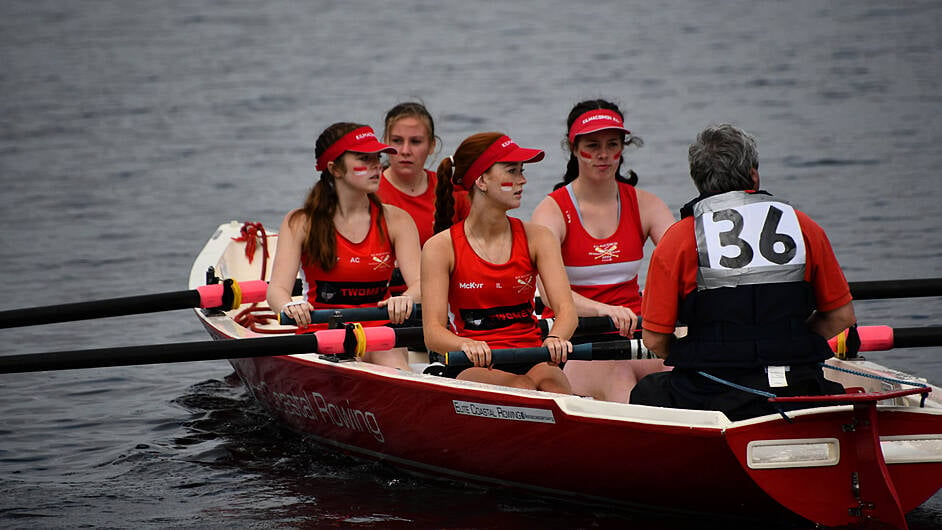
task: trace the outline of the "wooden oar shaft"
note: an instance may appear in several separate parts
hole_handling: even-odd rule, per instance
[[[183,362],[314,353],[336,354],[344,352],[346,329],[333,329],[300,335],[283,335],[233,340],[223,340],[65,351],[0,356],[0,373],[16,373],[57,370]],[[374,328],[364,328],[367,351],[385,349],[393,347],[422,345],[423,341],[421,328],[393,328],[381,326]]]
[[[926,278],[922,279],[911,279],[849,282],[852,295],[856,300],[882,299],[916,297],[923,297],[942,296],[942,278]]]

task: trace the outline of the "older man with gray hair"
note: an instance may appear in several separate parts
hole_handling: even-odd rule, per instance
[[[644,344],[674,369],[645,376],[632,391],[629,401],[634,404],[723,411],[732,421],[776,412],[766,399],[770,396],[819,395],[844,392],[840,385],[824,378],[820,364],[833,355],[826,341],[856,322],[849,287],[822,227],[783,200],[759,189],[758,156],[754,138],[735,126],[724,124],[705,128],[688,150],[690,174],[700,195],[682,208],[681,219],[666,232],[651,257],[643,299],[643,336]],[[687,325],[687,334],[678,340],[674,334],[677,324]]]

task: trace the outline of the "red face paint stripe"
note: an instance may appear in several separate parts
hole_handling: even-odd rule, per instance
[[[579,151],[579,155],[582,157],[587,159],[591,159],[592,158],[592,154],[584,151]]]

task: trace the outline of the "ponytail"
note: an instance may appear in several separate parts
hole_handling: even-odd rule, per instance
[[[455,213],[454,187],[452,182],[452,178],[454,174],[454,166],[452,157],[446,157],[440,163],[437,170],[437,182],[435,192],[435,209],[433,231],[437,233],[447,229],[452,226]]]

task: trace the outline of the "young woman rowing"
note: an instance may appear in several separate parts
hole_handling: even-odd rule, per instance
[[[433,352],[464,351],[475,366],[459,371],[450,368],[445,374],[462,379],[520,388],[537,389],[561,393],[571,393],[569,382],[560,367],[572,350],[569,339],[578,323],[558,244],[551,232],[544,227],[509,217],[507,211],[519,207],[524,184],[523,163],[540,161],[545,156],[541,150],[522,148],[502,133],[479,133],[465,139],[452,157],[444,159],[437,169],[441,185],[437,195],[436,226],[451,226],[429,238],[422,252],[423,324],[427,348]],[[552,361],[534,364],[493,366],[491,349],[541,346],[548,348]],[[555,324],[544,341],[533,312],[537,274],[543,278],[547,290],[542,294],[550,300],[556,312]],[[470,213],[464,221],[451,225],[452,212],[446,205],[453,184],[469,191],[471,202]]]
[[[627,178],[620,174],[625,147],[642,142],[625,127],[624,117],[617,105],[602,99],[582,101],[572,108],[567,120],[567,144],[571,154],[563,181],[534,210],[531,221],[547,226],[560,242],[564,262],[572,284],[573,296],[579,316],[609,316],[621,336],[631,337],[638,328],[641,300],[638,278],[645,242],[649,239],[656,244],[675,219],[663,201],[652,193],[636,188],[638,176],[629,169]],[[645,374],[663,369],[661,360],[640,361],[575,361],[567,364],[566,371],[576,393],[610,401],[627,402],[632,387]]]
[[[433,118],[424,105],[417,102],[404,102],[392,107],[385,115],[383,141],[398,150],[388,155],[389,164],[382,171],[378,195],[384,204],[390,204],[401,208],[410,214],[417,227],[420,247],[434,234],[435,191],[438,182],[436,173],[425,168],[426,162],[437,146]],[[468,215],[470,206],[466,190],[458,189],[453,193],[454,207],[454,222],[463,219]],[[405,291],[406,286],[397,268],[390,283],[390,292],[395,295]]]
[[[419,270],[420,252],[416,228],[410,216],[400,208],[382,204],[376,195],[380,177],[379,153],[395,153],[395,148],[379,142],[371,128],[356,123],[334,123],[318,137],[315,147],[316,168],[321,177],[311,190],[302,208],[290,211],[282,223],[267,296],[269,306],[277,312],[283,311],[301,326],[310,325],[310,311],[314,309],[383,306],[387,307],[391,323],[400,323],[410,316],[415,302],[419,300]],[[363,360],[402,369],[409,369],[405,347],[391,350],[365,353]],[[388,297],[388,284],[397,260],[407,287],[403,295]],[[305,295],[304,300],[292,301],[291,293],[300,267]]]

